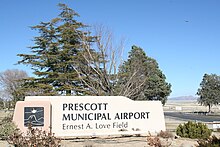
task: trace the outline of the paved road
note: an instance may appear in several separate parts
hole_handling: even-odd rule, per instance
[[[205,115],[191,114],[187,113],[173,112],[164,112],[164,115],[167,116],[174,117],[176,118],[188,120],[199,121],[207,122],[220,121],[220,116],[218,115],[219,116],[209,115]]]

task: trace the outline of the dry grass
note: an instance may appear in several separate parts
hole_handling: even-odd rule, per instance
[[[8,115],[12,114],[14,112],[5,110],[0,110],[0,121],[2,121],[2,119]]]
[[[202,112],[208,111],[208,108],[204,106],[202,106],[195,100],[168,100],[165,106],[164,107],[164,111],[172,111],[176,112],[175,111],[179,112],[183,111],[181,112],[195,112],[204,111]],[[213,106],[211,110],[215,113],[220,113],[220,106]],[[176,110],[181,107],[182,110]]]
[[[205,112],[209,109],[208,108],[199,104],[198,104],[196,100],[168,100],[166,104],[163,108],[164,112]],[[165,116],[166,129],[170,131],[175,131],[176,127],[180,124],[186,123],[187,121],[188,120],[184,120],[173,118],[174,117]],[[212,112],[214,112],[216,114],[220,114],[220,106],[213,106],[212,108]],[[181,108],[181,110],[178,109]]]

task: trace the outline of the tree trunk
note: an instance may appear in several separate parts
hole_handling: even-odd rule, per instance
[[[211,113],[211,105],[209,103],[208,108],[208,113]]]

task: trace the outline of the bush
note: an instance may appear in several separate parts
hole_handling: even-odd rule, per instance
[[[4,109],[4,101],[0,99],[0,110]]]
[[[156,147],[162,147],[161,142],[159,138],[160,137],[148,137],[147,140],[148,145]]]
[[[17,128],[16,130],[16,126],[12,121],[12,115],[9,115],[4,118],[3,119],[0,123],[0,138],[5,139],[10,135],[14,133],[15,131],[16,133]]]
[[[220,139],[215,136],[213,136],[205,140],[201,140],[197,141],[199,145],[198,147],[219,147],[220,145]]]
[[[171,135],[173,134],[167,131],[162,131],[161,129],[161,132],[156,135],[158,136],[152,136],[150,132],[149,131],[149,136],[147,138],[147,143],[149,146],[160,147],[166,147],[171,146],[172,142],[173,135]]]
[[[25,136],[24,134],[19,132],[15,132],[15,133],[9,136],[7,140],[9,144],[11,144],[17,147],[36,147],[34,146],[41,147],[60,147],[60,144],[61,140],[55,137],[54,134],[50,133],[48,133],[37,128],[32,128],[31,124],[28,128],[27,134]]]
[[[206,124],[193,122],[189,121],[188,122],[183,124],[183,125],[181,124],[177,127],[176,132],[177,135],[181,137],[196,139],[196,138],[199,139],[205,139],[210,137],[212,131],[209,129],[208,128]]]
[[[161,129],[160,133],[157,134],[158,137],[167,138],[173,138],[173,134],[171,132],[167,131],[162,131]]]

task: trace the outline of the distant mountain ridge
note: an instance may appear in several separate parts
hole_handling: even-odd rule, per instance
[[[167,99],[169,100],[197,100],[198,98],[199,97],[191,96],[181,96],[177,97],[173,97]]]

